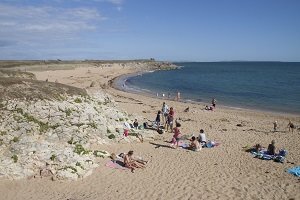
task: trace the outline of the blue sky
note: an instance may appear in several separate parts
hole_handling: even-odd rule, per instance
[[[232,60],[291,61],[300,61],[300,1],[294,0],[0,0],[0,59],[137,59],[154,57],[159,60],[180,61],[228,61]]]

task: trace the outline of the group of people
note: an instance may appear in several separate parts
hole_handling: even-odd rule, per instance
[[[205,108],[205,110],[208,110],[213,111],[216,107],[216,103],[218,101],[214,98],[213,97],[211,104],[211,106],[206,105]]]
[[[289,133],[291,130],[293,134],[294,129],[296,129],[296,126],[289,120],[289,122],[287,126],[287,128],[289,129]],[[278,129],[278,123],[279,122],[275,121],[273,123],[273,132],[276,132]]]
[[[155,124],[156,122],[158,128],[162,125],[167,132],[170,130],[171,132],[173,129],[174,117],[175,113],[173,107],[170,107],[170,110],[164,101],[163,104],[162,109],[158,111],[155,121]]]

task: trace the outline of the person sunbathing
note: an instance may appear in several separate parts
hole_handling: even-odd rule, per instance
[[[189,148],[191,150],[196,151],[200,151],[201,150],[201,146],[197,140],[195,136],[193,136],[190,141],[191,141]]]
[[[135,160],[134,160],[132,156],[133,156],[133,152],[131,149],[124,157],[124,161],[125,167],[129,168],[129,170],[130,168],[132,173],[133,173],[135,169],[140,168],[145,168],[145,164],[142,164],[142,163]]]

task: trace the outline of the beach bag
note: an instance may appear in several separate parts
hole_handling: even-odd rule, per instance
[[[148,126],[148,123],[146,122],[143,123],[144,129],[150,128]]]
[[[275,162],[278,162],[283,163],[285,159],[285,157],[281,156],[276,156],[274,159]]]
[[[279,152],[279,156],[285,157],[287,154],[287,150],[283,149],[280,149]]]

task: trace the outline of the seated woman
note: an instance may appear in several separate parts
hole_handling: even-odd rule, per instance
[[[267,154],[271,155],[275,155],[275,149],[276,151],[275,145],[275,141],[273,140],[272,139],[271,144],[270,143],[267,150]]]
[[[131,149],[124,157],[124,161],[125,167],[129,168],[130,170],[131,168],[131,172],[135,172],[133,171],[137,168],[145,168],[145,164],[140,162],[138,162],[132,158],[133,154],[133,152]]]
[[[201,146],[194,136],[193,136],[190,141],[191,141],[189,148],[191,150],[196,151],[200,151],[201,150]]]

